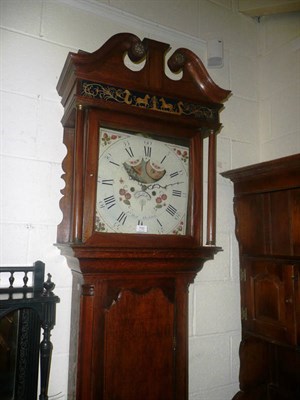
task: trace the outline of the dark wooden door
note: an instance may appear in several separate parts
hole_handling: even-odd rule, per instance
[[[242,264],[247,275],[245,282],[245,300],[246,314],[244,318],[243,325],[244,330],[267,338],[274,341],[287,344],[296,345],[297,341],[296,328],[296,308],[295,285],[298,275],[298,270],[296,265],[286,262],[272,259],[243,257]]]
[[[82,357],[81,362],[81,372],[84,377],[81,381],[78,391],[78,399],[129,400],[135,399],[152,400],[172,400],[184,398],[179,394],[186,390],[187,356],[185,346],[187,338],[181,322],[187,324],[187,282],[182,292],[182,283],[178,284],[178,278],[152,278],[147,281],[141,278],[133,278],[101,280],[97,279],[90,285],[86,285],[82,300],[82,311],[83,319],[81,324],[80,343]]]

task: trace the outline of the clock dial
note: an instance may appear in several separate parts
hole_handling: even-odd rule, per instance
[[[95,231],[102,232],[136,233],[157,234],[186,234],[186,228],[189,184],[189,148],[137,134],[133,134],[101,128],[99,133],[100,137],[97,185],[96,214]]]

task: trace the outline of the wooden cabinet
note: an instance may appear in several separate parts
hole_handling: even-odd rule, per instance
[[[236,233],[239,244],[240,256],[242,337],[240,348],[240,391],[233,399],[274,400],[295,400],[300,398],[300,289],[299,285],[300,271],[300,154],[280,159],[226,172],[221,174],[234,182],[234,209],[236,220]]]

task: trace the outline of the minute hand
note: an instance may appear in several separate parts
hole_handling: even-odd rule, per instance
[[[172,183],[164,185],[164,186],[159,184],[159,183],[152,184],[145,187],[145,190],[159,189],[160,188],[165,189],[170,186],[178,185],[183,183],[185,182],[174,182],[176,183]]]

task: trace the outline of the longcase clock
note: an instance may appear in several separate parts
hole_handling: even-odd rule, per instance
[[[112,37],[98,50],[93,53],[82,52],[69,54],[58,84],[58,92],[62,98],[64,113],[62,121],[67,154],[63,163],[65,186],[61,203],[63,219],[58,228],[58,246],[71,262],[74,281],[69,391],[69,399],[87,400],[186,400],[188,396],[187,350],[188,346],[188,287],[206,260],[211,259],[221,249],[215,244],[216,150],[216,135],[220,129],[219,112],[230,92],[219,87],[213,82],[198,57],[189,50],[182,48],[174,52],[168,60],[168,67],[173,73],[182,72],[179,80],[170,79],[165,73],[165,55],[169,48],[168,44],[148,39],[142,41],[133,34],[123,33]],[[203,218],[204,191],[203,162],[203,142],[209,141],[206,218]],[[138,71],[133,71],[125,62],[127,55],[132,63],[144,63]]]

